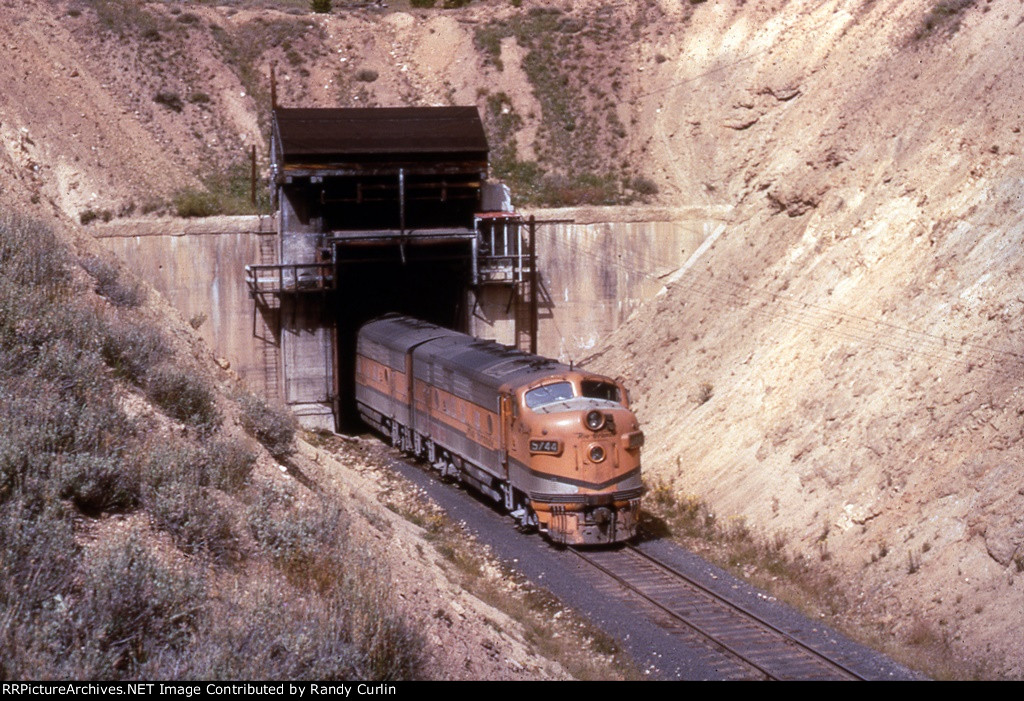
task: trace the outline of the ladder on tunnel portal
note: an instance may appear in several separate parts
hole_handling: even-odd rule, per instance
[[[260,367],[265,395],[268,399],[281,400],[280,385],[280,343],[281,309],[280,297],[276,294],[260,294],[253,292],[252,295],[256,303],[254,307],[253,336],[260,341]],[[258,245],[258,258],[260,266],[273,266],[276,261],[276,252],[277,234],[259,236]]]

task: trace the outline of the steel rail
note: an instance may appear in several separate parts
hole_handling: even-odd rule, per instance
[[[760,630],[762,635],[768,634],[791,651],[795,650],[811,661],[837,673],[842,679],[863,680],[862,676],[823,654],[749,610],[725,598],[669,565],[628,544],[621,552],[629,553],[649,563],[684,586],[688,590],[709,599],[715,604]],[[751,653],[740,650],[734,645],[722,639],[722,634],[701,624],[643,590],[643,586],[630,580],[629,575],[614,571],[610,567],[600,563],[583,550],[572,549],[578,556],[592,566],[605,573],[623,586],[699,635],[714,645],[760,673],[766,680],[777,680],[785,677],[777,670],[773,671],[768,666],[751,659]]]

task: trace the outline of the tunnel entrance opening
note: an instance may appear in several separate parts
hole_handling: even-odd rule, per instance
[[[337,415],[338,431],[349,432],[365,430],[357,415],[354,399],[354,382],[356,339],[359,328],[367,321],[390,312],[406,314],[449,328],[465,332],[468,328],[470,290],[472,286],[473,262],[471,244],[467,241],[395,245],[336,245],[337,306],[336,311],[338,400]]]

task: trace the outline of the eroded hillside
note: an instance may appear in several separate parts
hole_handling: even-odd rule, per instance
[[[900,646],[939,642],[974,660],[982,674],[1019,676],[1023,672],[1018,630],[1024,608],[1022,494],[1021,312],[1022,197],[1020,142],[1024,80],[1005,58],[1020,51],[1024,9],[1016,2],[892,2],[763,3],[748,9],[725,3],[702,4],[690,29],[673,41],[672,81],[686,88],[651,94],[647,135],[664,170],[700,174],[699,196],[735,205],[733,223],[699,260],[676,276],[660,298],[620,329],[595,367],[625,374],[634,384],[647,434],[646,466],[675,491],[709,501],[719,518],[738,516],[839,573],[859,611],[867,614],[880,637]]]

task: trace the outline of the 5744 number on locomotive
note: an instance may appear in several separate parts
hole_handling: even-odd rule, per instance
[[[572,544],[606,544],[628,540],[636,535],[642,492],[640,452],[644,439],[621,382],[405,316],[389,315],[366,323],[358,334],[355,379],[356,402],[362,418],[403,450],[426,460],[441,474],[459,480],[502,504],[523,528],[537,528],[554,542]]]

